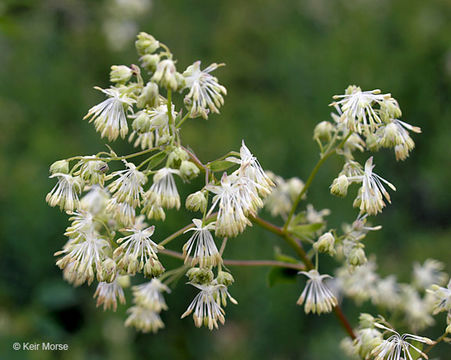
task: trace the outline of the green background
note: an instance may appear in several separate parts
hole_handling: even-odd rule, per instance
[[[274,0],[178,1],[154,0],[152,8],[136,19],[139,30],[149,32],[173,49],[179,71],[199,58],[205,67],[212,62],[224,62],[228,65],[214,73],[230,92],[220,115],[212,115],[209,120],[191,120],[184,126],[183,139],[206,161],[238,148],[243,138],[265,167],[285,177],[297,176],[305,180],[317,159],[317,149],[311,138],[315,123],[329,118],[331,97],[344,91],[348,84],[391,92],[403,110],[402,120],[421,127],[424,134],[413,136],[417,147],[405,162],[396,163],[393,152],[383,151],[375,154],[376,172],[395,184],[399,190],[392,195],[392,204],[374,222],[385,228],[366,239],[367,251],[377,253],[380,274],[395,273],[402,282],[410,279],[412,263],[433,257],[449,264],[451,196],[450,186],[451,6],[450,0],[340,0],[278,1]],[[181,280],[167,300],[170,310],[162,314],[167,328],[156,335],[142,335],[123,327],[124,307],[113,313],[94,308],[93,286],[74,289],[63,281],[52,254],[65,243],[66,215],[46,205],[44,198],[54,183],[48,179],[48,166],[55,160],[79,154],[88,155],[104,149],[104,144],[90,123],[81,120],[89,108],[102,99],[91,87],[95,85],[107,87],[109,65],[137,63],[132,39],[123,50],[111,51],[101,27],[108,15],[106,1],[70,0],[5,0],[0,5],[0,359],[162,359],[345,359],[337,347],[344,334],[333,316],[306,316],[295,303],[304,283],[301,279],[289,284],[267,285],[267,269],[232,269],[237,282],[229,289],[240,305],[228,305],[226,325],[215,332],[195,328],[191,319],[179,319],[195,292]],[[328,187],[341,165],[336,157],[319,174],[307,199],[318,208],[330,208],[329,227],[339,227],[340,221],[352,221],[357,212],[352,209],[352,196],[344,200],[330,197]],[[250,259],[270,259],[277,244],[289,252],[277,238],[254,227],[230,242],[224,255],[229,258]],[[69,343],[68,352],[14,352],[11,348],[14,341]],[[190,214],[169,212],[167,222],[155,224],[161,239],[190,221]],[[359,312],[348,299],[342,305],[354,326]],[[437,327],[423,334],[436,338],[444,329],[444,317],[439,315]],[[112,146],[121,155],[132,149],[128,144],[118,140]],[[450,347],[442,344],[434,354],[445,359]],[[194,189],[188,185],[179,187],[183,198]],[[170,247],[180,250],[184,240],[179,238]],[[168,268],[180,262],[161,257]],[[365,304],[365,311],[377,311]],[[363,162],[367,154],[358,157]]]

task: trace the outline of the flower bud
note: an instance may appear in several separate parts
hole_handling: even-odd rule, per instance
[[[313,139],[316,140],[322,140],[326,142],[330,141],[334,127],[330,122],[326,121],[323,121],[319,123],[315,126]]]
[[[175,168],[179,168],[181,165],[182,161],[188,160],[189,156],[187,152],[183,149],[181,147],[177,147],[170,153],[168,157],[167,164],[170,167]]]
[[[336,196],[344,197],[347,195],[348,185],[349,187],[349,182],[346,176],[344,175],[340,175],[339,177],[334,179],[330,189],[331,194],[335,195]]]
[[[376,320],[371,314],[365,313],[361,313],[359,317],[359,323],[361,328],[373,328],[376,321]]]
[[[220,271],[216,279],[217,283],[220,284],[227,286],[230,286],[232,283],[233,285],[234,280],[233,276],[229,272],[221,271]]]
[[[166,59],[158,63],[156,70],[151,79],[153,81],[168,89],[177,90],[178,84],[176,73],[176,69],[174,61],[170,59]]]
[[[175,76],[177,81],[177,91],[180,92],[186,87],[186,81],[185,77],[181,74],[182,73],[176,72]]]
[[[125,83],[130,80],[133,74],[133,70],[130,68],[124,65],[113,65],[111,66],[110,77],[110,81],[114,83]]]
[[[144,55],[140,58],[142,66],[147,70],[150,72],[154,72],[160,60],[160,56],[156,54],[148,54]]]
[[[214,276],[212,270],[205,268],[191,268],[191,269],[187,271],[186,275],[191,282],[198,284],[207,284],[209,283],[213,280]]]
[[[185,206],[188,210],[193,211],[198,211],[205,212],[206,207],[208,202],[207,199],[202,191],[197,191],[197,192],[190,194],[187,198],[185,204]]]
[[[152,123],[150,118],[146,111],[140,111],[137,115],[132,124],[132,126],[133,130],[139,133],[145,133],[150,131]]]
[[[117,273],[117,265],[115,261],[110,258],[108,258],[102,262],[102,272],[101,276],[102,280],[109,283],[115,280]]]
[[[193,163],[189,161],[183,160],[180,166],[180,173],[184,180],[185,179],[190,180],[198,176],[200,172],[199,168]]]
[[[137,35],[137,39],[135,43],[135,46],[139,55],[151,54],[155,52],[160,46],[159,41],[158,41],[151,35],[144,32],[142,32]]]
[[[127,275],[122,275],[124,276],[119,276],[117,277],[117,281],[122,288],[128,288],[130,285],[130,277]]]
[[[316,243],[313,244],[313,248],[314,247],[316,251],[330,254],[331,256],[335,254],[336,252],[334,248],[335,239],[331,232],[327,232],[320,236]]]
[[[157,277],[164,273],[165,270],[163,266],[159,260],[151,259],[150,259],[145,263],[144,270],[144,276],[149,277]]]
[[[151,108],[157,106],[159,101],[159,93],[158,86],[157,84],[152,82],[148,82],[141,92],[137,99],[137,107],[140,108],[144,108],[147,106]]]
[[[375,152],[379,150],[381,146],[381,144],[379,140],[379,137],[374,134],[371,133],[366,135],[365,143],[368,150],[372,152]]]
[[[348,263],[353,266],[359,266],[364,264],[368,261],[367,260],[364,250],[360,247],[354,247],[351,251],[348,258]]]
[[[66,160],[60,160],[55,162],[50,166],[50,170],[49,170],[51,174],[60,173],[67,174],[69,171],[69,162]]]

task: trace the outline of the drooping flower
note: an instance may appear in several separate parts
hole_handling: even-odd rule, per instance
[[[109,198],[110,200],[110,195],[108,191],[98,185],[92,185],[89,190],[80,200],[80,209],[85,210],[94,215],[94,216],[99,214],[103,212],[106,208]]]
[[[152,280],[146,283],[137,286],[133,286],[133,290],[134,302],[141,307],[143,307],[159,313],[163,310],[167,310],[167,305],[163,296],[163,292],[170,293],[170,289],[164,284],[160,280],[153,278]]]
[[[103,304],[103,310],[111,309],[115,312],[117,309],[118,299],[121,304],[124,304],[126,303],[124,292],[116,277],[116,279],[111,283],[105,282],[99,282],[95,293],[93,298],[97,298],[96,306],[98,307]]]
[[[348,181],[355,181],[362,182],[362,185],[358,195],[354,202],[354,206],[359,207],[362,214],[366,213],[370,215],[375,215],[381,211],[385,206],[384,197],[390,204],[390,196],[383,184],[384,183],[396,192],[396,187],[389,182],[373,172],[374,165],[373,164],[373,159],[371,156],[365,163],[364,173],[360,176],[348,177]]]
[[[309,278],[306,285],[297,302],[298,305],[303,305],[305,301],[304,309],[307,314],[310,312],[319,314],[331,312],[332,310],[338,303],[336,298],[328,287],[324,283],[324,278],[333,278],[329,275],[320,275],[317,270],[312,269],[308,272],[303,271],[299,272]]]
[[[250,179],[257,185],[257,190],[261,196],[265,197],[271,193],[272,189],[275,185],[274,183],[262,168],[256,157],[254,156],[246,146],[243,139],[242,144],[240,151],[240,160],[234,157],[230,157],[226,158],[226,160],[240,164],[240,168],[239,170],[240,176],[248,177]]]
[[[224,103],[223,95],[227,94],[226,88],[218,83],[217,78],[209,74],[224,64],[218,64],[214,63],[203,70],[200,69],[201,61],[197,61],[188,67],[183,74],[185,81],[185,88],[189,88],[189,92],[185,97],[185,102],[190,108],[190,116],[193,117],[201,116],[207,120],[209,111],[216,113],[219,113],[219,109]]]
[[[232,177],[225,173],[222,177],[220,186],[208,185],[207,184],[206,189],[216,194],[213,198],[213,203],[210,212],[219,204],[219,209],[216,224],[216,228],[215,232],[217,236],[225,236],[234,237],[243,232],[247,225],[251,225],[251,222],[247,219],[246,215],[251,209],[250,204],[242,202],[244,200],[240,194],[240,189],[239,184],[233,181]]]
[[[408,334],[401,335],[396,331],[376,322],[375,326],[385,330],[393,334],[389,338],[385,340],[370,353],[374,356],[374,360],[393,360],[412,359],[411,350],[416,352],[426,359],[429,357],[417,347],[408,342],[411,341],[415,341],[430,345],[436,344],[434,341],[424,337]]]
[[[119,171],[112,173],[109,177],[111,178],[117,176],[118,178],[113,182],[109,185],[109,189],[113,194],[117,201],[121,203],[126,203],[134,207],[141,206],[140,197],[143,193],[143,185],[147,182],[147,178],[143,173],[139,171],[133,163],[125,162],[127,169]]]
[[[103,281],[102,275],[103,273],[103,262],[106,257],[105,252],[110,246],[106,240],[101,238],[96,232],[85,233],[85,238],[80,240],[71,240],[64,246],[63,250],[56,252],[55,256],[64,255],[55,264],[62,269],[68,268],[68,272],[65,273],[66,278],[72,283],[76,285],[83,284],[86,280],[90,285],[95,277],[95,272],[98,281]]]
[[[57,177],[58,181],[52,190],[46,195],[46,200],[49,205],[53,207],[59,205],[61,209],[68,211],[73,211],[74,209],[79,207],[79,197],[78,197],[82,190],[83,182],[80,177],[75,177],[68,174],[59,173],[55,173],[50,176],[50,178]]]
[[[95,225],[94,218],[93,214],[88,211],[82,210],[78,210],[80,211],[73,212],[71,217],[68,219],[72,221],[71,227],[70,225],[66,230],[65,235],[72,239],[77,239],[80,237],[85,236],[85,234],[95,232]]]
[[[178,170],[171,169],[166,167],[157,171],[153,178],[153,183],[149,190],[145,193],[146,200],[149,205],[155,205],[164,207],[169,209],[174,208],[180,209],[180,197],[178,193],[173,174],[179,174]]]
[[[218,328],[218,321],[223,325],[225,321],[225,312],[220,305],[222,297],[229,298],[233,303],[237,303],[230,295],[224,285],[214,284],[215,283],[207,284],[198,284],[190,283],[194,286],[200,290],[200,291],[193,300],[184,314],[182,314],[181,319],[189,315],[194,311],[193,318],[196,327],[200,327],[203,325],[207,326],[209,330],[213,330],[213,328]]]
[[[164,324],[160,317],[159,313],[144,307],[140,306],[131,306],[126,312],[130,314],[124,323],[126,327],[132,326],[136,328],[136,329],[145,333],[150,332],[156,333],[160,329],[164,328]]]
[[[116,198],[112,197],[114,198],[109,199],[106,206],[106,212],[111,213],[116,220],[127,226],[134,224],[136,212],[134,207],[128,203],[124,202],[119,202]]]
[[[222,262],[221,254],[220,255],[210,231],[215,229],[215,223],[210,223],[204,226],[201,219],[192,219],[195,226],[185,231],[185,233],[189,231],[194,231],[194,233],[183,247],[183,254],[185,258],[185,263],[191,261],[191,266],[195,266],[197,263],[201,267],[215,266]]]
[[[143,229],[137,226],[125,229],[124,231],[133,233],[131,235],[118,239],[117,241],[120,245],[114,252],[114,257],[118,259],[118,266],[130,274],[134,274],[138,271],[141,271],[146,264],[156,262],[158,261],[157,253],[160,246],[150,239],[154,232],[155,227],[153,226]]]
[[[390,123],[387,124],[378,131],[378,134],[380,131],[380,138],[379,142],[382,146],[387,147],[394,147],[395,150],[396,160],[404,160],[408,157],[409,153],[415,146],[414,142],[410,136],[408,130],[412,131],[416,133],[421,133],[421,128],[414,126],[404,122],[397,119],[393,119]]]
[[[382,121],[378,109],[372,108],[376,105],[383,106],[382,104],[387,101],[391,102],[395,101],[397,109],[399,109],[395,100],[391,96],[390,94],[381,94],[381,90],[362,91],[360,87],[350,86],[346,91],[346,95],[335,95],[333,99],[340,99],[332,103],[331,105],[340,107],[341,113],[339,121],[345,125],[349,130],[357,132],[361,134],[363,132],[370,133],[375,131],[378,125],[382,123]]]
[[[126,111],[132,111],[132,104],[136,101],[121,93],[118,88],[103,89],[96,87],[95,88],[101,91],[109,97],[108,99],[90,109],[84,119],[91,118],[90,122],[94,121],[96,131],[100,132],[102,138],[106,136],[110,142],[114,140],[120,135],[124,139],[128,132],[126,113]]]

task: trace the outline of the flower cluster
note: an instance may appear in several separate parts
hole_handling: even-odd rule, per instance
[[[393,147],[397,160],[405,160],[415,145],[409,132],[420,133],[421,129],[399,120],[401,111],[397,101],[389,94],[382,94],[380,90],[362,91],[358,86],[349,86],[343,95],[334,96],[332,121],[322,121],[314,128],[313,137],[320,149],[320,160],[304,182],[295,176],[286,180],[263,168],[243,140],[239,152],[231,151],[215,160],[203,163],[189,146],[182,143],[181,130],[186,121],[198,118],[207,119],[220,111],[227,91],[211,73],[224,65],[214,63],[202,69],[198,60],[181,72],[169,48],[149,34],[140,32],[135,43],[140,65],[112,65],[110,75],[111,87],[100,90],[107,98],[90,109],[85,118],[94,123],[95,130],[109,142],[126,138],[138,151],[119,157],[109,145],[109,151],[57,161],[50,166],[50,177],[58,181],[45,199],[51,207],[58,206],[68,214],[70,223],[65,232],[68,241],[56,255],[56,265],[62,270],[64,279],[76,286],[98,282],[94,295],[98,306],[115,311],[119,305],[126,303],[127,288],[131,288],[133,298],[125,324],[143,332],[156,332],[164,327],[161,312],[168,309],[163,293],[170,293],[170,286],[184,275],[198,292],[181,317],[192,315],[196,327],[206,326],[211,331],[225,322],[225,308],[228,302],[238,304],[228,291],[235,279],[226,266],[241,263],[222,258],[225,248],[249,226],[256,224],[284,239],[295,251],[300,261],[276,250],[274,261],[247,261],[246,264],[280,266],[298,270],[309,279],[296,303],[303,306],[306,314],[325,314],[335,310],[342,320],[339,303],[344,296],[351,298],[359,305],[368,301],[407,326],[415,333],[433,325],[436,313],[447,312],[447,332],[451,332],[451,281],[444,287],[448,278],[441,263],[430,259],[415,265],[410,283],[399,283],[395,275],[380,277],[374,256],[365,255],[366,236],[382,227],[370,225],[370,218],[381,213],[391,200],[389,190],[396,191],[395,186],[376,173],[373,155],[365,156],[365,163],[360,163],[355,153]],[[432,345],[432,341],[421,336],[397,333],[385,319],[362,313],[359,326],[353,332],[344,320],[345,326],[355,340],[342,343],[350,356],[367,359],[412,359],[413,353],[426,357],[420,348],[411,341]],[[308,190],[320,166],[334,153],[342,157],[343,167],[331,184],[330,193],[344,198],[355,183],[358,188],[353,204],[358,209],[355,220],[350,224],[343,223],[341,230],[327,227],[326,217],[331,213],[329,209],[320,210],[307,201]],[[195,213],[191,223],[163,239],[165,227],[158,224],[173,212],[181,210],[183,204],[185,209]],[[318,272],[320,260],[324,255],[333,257],[340,263],[334,277]],[[166,270],[160,256],[172,256],[185,261],[178,268]],[[283,225],[279,226],[260,218],[258,212],[264,207],[273,216],[283,220]],[[177,237],[186,237],[185,244],[176,249],[166,248]],[[187,195],[178,186],[181,181],[195,188]],[[147,280],[136,285],[140,273]]]

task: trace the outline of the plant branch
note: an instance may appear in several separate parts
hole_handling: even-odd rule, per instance
[[[286,231],[295,212],[300,201],[310,186],[314,179],[318,171],[326,160],[334,154],[336,153],[336,150],[340,149],[345,143],[351,135],[353,133],[349,131],[349,133],[336,147],[329,150],[320,159],[315,166],[309,176],[303,188],[293,203],[289,214],[285,223],[283,227],[283,231]]]
[[[240,266],[253,267],[272,266],[285,268],[289,268],[297,270],[303,270],[306,268],[301,264],[297,264],[279,261],[271,260],[234,260],[224,259],[222,264],[229,266]],[[183,260],[185,259],[182,253],[167,249],[159,250],[160,253],[176,258]]]

